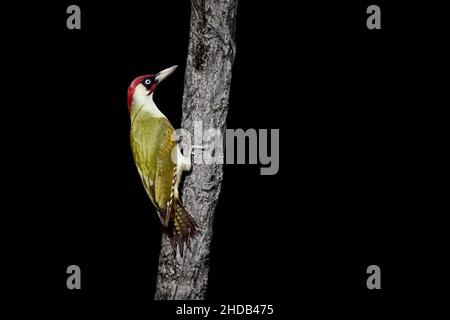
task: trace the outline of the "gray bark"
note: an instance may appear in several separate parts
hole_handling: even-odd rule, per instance
[[[184,88],[182,127],[193,134],[195,121],[203,121],[203,130],[210,128],[219,128],[222,132],[222,138],[225,130],[233,63],[235,55],[235,32],[237,5],[238,0],[191,0],[191,11],[190,36]],[[157,280],[155,299],[162,300],[170,299],[183,300],[201,300],[205,298],[208,280],[209,266],[209,257],[214,214],[220,191],[223,175],[223,165],[219,164],[206,165],[193,163],[192,171],[186,175],[181,191],[184,205],[198,223],[199,233],[192,243],[192,251],[187,251],[182,258],[179,253],[175,256],[167,237],[163,235]]]

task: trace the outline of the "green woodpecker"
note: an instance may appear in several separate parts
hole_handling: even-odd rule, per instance
[[[151,201],[156,208],[157,213],[162,224],[164,233],[168,236],[176,253],[177,246],[182,256],[185,243],[190,248],[190,239],[195,235],[197,228],[195,221],[183,206],[179,196],[179,185],[183,171],[189,171],[191,167],[190,157],[183,157],[176,143],[173,138],[175,130],[167,118],[156,106],[153,99],[153,95],[158,85],[171,74],[173,73],[177,66],[173,66],[154,75],[145,75],[138,77],[132,81],[128,89],[128,108],[131,119],[131,147],[135,162],[144,187]]]

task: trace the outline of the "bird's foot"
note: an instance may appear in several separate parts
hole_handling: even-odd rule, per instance
[[[191,153],[194,154],[194,151],[195,149],[204,150],[208,148],[208,146],[194,145],[192,145],[191,148]]]

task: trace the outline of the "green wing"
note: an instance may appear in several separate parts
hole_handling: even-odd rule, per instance
[[[133,119],[131,133],[131,145],[134,158],[145,189],[155,207],[160,211],[165,211],[171,195],[175,164],[172,160],[172,151],[176,144],[171,138],[174,129],[170,123],[166,118],[156,118],[147,113],[141,112]]]
[[[166,209],[168,202],[173,195],[172,190],[172,185],[175,183],[174,178],[174,169],[176,166],[172,159],[172,151],[176,146],[176,142],[171,140],[171,136],[174,130],[168,120],[164,119],[165,121],[162,129],[161,129],[159,153],[158,154],[156,175],[155,190],[155,198],[160,208]]]

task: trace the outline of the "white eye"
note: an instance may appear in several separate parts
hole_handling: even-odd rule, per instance
[[[147,79],[144,81],[145,85],[150,85],[151,84],[151,80],[149,79]]]

